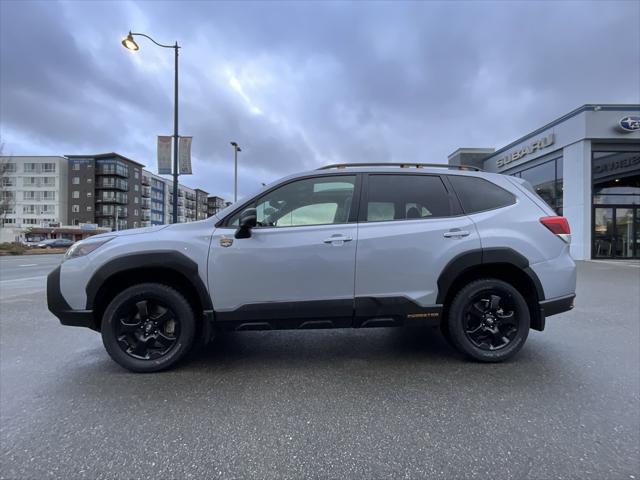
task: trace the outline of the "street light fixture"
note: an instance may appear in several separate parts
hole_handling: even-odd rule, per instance
[[[127,37],[125,37],[122,41],[123,46],[128,49],[134,51],[140,50],[138,44],[134,41],[132,33],[130,32]]]
[[[178,217],[178,141],[179,137],[178,132],[178,51],[180,47],[176,41],[175,45],[167,45],[159,43],[146,34],[131,32],[122,40],[122,45],[129,50],[134,51],[139,51],[139,46],[134,40],[133,36],[141,36],[148,39],[158,46],[165,48],[173,48],[175,57],[174,88],[174,115],[173,170],[173,223],[178,223]]]
[[[237,142],[233,141],[229,143],[233,146],[234,150],[234,204],[237,200],[237,160],[238,152],[242,151],[240,147]]]

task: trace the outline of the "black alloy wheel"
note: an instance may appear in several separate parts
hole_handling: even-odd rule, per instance
[[[164,302],[155,300],[140,300],[135,303],[131,302],[124,304],[118,312],[119,320],[113,323],[117,340],[123,351],[134,358],[145,360],[156,359],[166,355],[175,345],[180,332],[180,321],[172,310]]]
[[[181,293],[166,285],[151,283],[146,283],[129,287],[117,295],[108,306],[104,313],[101,328],[102,339],[105,347],[111,358],[125,368],[135,372],[151,372],[166,369],[176,364],[192,347],[196,330],[196,321],[191,305]]]
[[[528,305],[522,294],[510,284],[498,279],[486,278],[471,282],[460,290],[451,303],[446,326],[452,343],[460,351],[473,359],[485,362],[498,362],[510,358],[522,348],[528,335],[530,324],[530,314]]]
[[[477,347],[484,350],[496,350],[506,347],[516,336],[518,329],[518,316],[515,314],[512,297],[499,290],[486,290],[477,294],[469,300],[464,312],[464,325],[465,333],[471,342]]]

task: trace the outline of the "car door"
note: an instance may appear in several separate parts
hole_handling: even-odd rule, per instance
[[[363,198],[360,208],[356,265],[355,306],[356,311],[354,326],[374,325],[381,322],[404,323],[433,320],[438,322],[441,309],[436,303],[438,277],[448,262],[461,253],[480,248],[479,236],[471,219],[461,213],[459,205],[452,191],[439,175],[398,173],[368,174],[364,185]]]
[[[349,326],[353,315],[355,260],[357,237],[357,200],[359,187],[357,175],[339,175],[333,174],[293,180],[272,189],[244,206],[225,221],[213,234],[208,265],[210,289],[217,321],[233,329],[298,327],[303,326]],[[257,226],[251,230],[250,238],[234,238],[241,210],[250,207],[256,208]]]

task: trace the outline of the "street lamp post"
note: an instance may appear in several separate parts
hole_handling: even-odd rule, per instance
[[[234,204],[237,200],[237,160],[238,152],[242,151],[237,142],[233,141],[229,143],[233,146],[234,150]]]
[[[148,35],[141,33],[133,33],[130,31],[127,37],[122,40],[122,45],[126,48],[132,51],[140,50],[138,44],[134,41],[133,36],[141,36],[148,39],[158,46],[165,48],[173,48],[175,56],[174,89],[174,128],[173,161],[173,223],[178,223],[178,178],[179,174],[178,169],[178,143],[179,139],[178,128],[178,52],[180,47],[176,41],[175,45],[165,45],[157,42]]]

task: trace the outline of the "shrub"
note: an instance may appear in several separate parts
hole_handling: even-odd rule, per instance
[[[20,243],[16,242],[6,242],[4,243],[0,243],[0,254],[15,255],[21,255],[26,251],[26,247]]]

